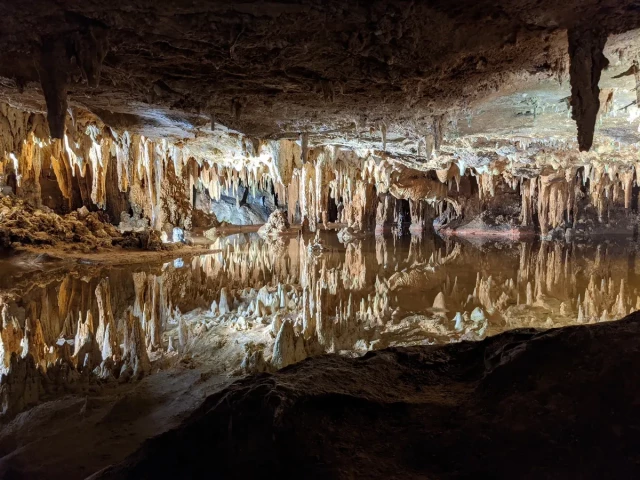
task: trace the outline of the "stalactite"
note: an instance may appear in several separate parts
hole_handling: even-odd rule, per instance
[[[47,117],[51,138],[56,139],[62,139],[65,132],[65,121],[67,114],[68,101],[67,94],[70,60],[68,56],[64,42],[60,39],[42,38],[42,51],[39,76],[47,107]]]
[[[577,122],[579,147],[581,151],[588,151],[592,147],[595,124],[600,104],[599,98],[600,90],[598,86],[602,70],[608,66],[608,60],[604,57],[603,51],[607,38],[605,32],[579,28],[569,30],[568,34],[570,65],[570,80],[572,92],[571,98],[572,118]]]

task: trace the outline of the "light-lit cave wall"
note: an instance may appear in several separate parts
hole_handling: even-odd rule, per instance
[[[235,148],[219,151],[215,159],[192,155],[188,146],[163,140],[155,141],[139,135],[115,131],[87,112],[78,112],[67,118],[66,133],[62,140],[51,140],[43,114],[22,112],[3,104],[0,112],[2,189],[6,193],[11,192],[35,207],[46,207],[62,215],[81,207],[107,212],[109,221],[116,224],[132,216],[146,218],[151,228],[170,232],[174,226],[188,230],[202,225],[202,215],[193,215],[197,211],[218,214],[221,220],[234,224],[262,224],[275,208],[287,210],[291,221],[308,219],[312,231],[318,221],[326,221],[330,194],[334,199],[343,198],[346,205],[344,216],[346,222],[360,229],[372,220],[372,181],[363,177],[362,160],[355,155],[332,148],[310,149],[304,152],[295,141],[251,141],[238,134]]]
[[[194,224],[194,211],[199,210],[220,215],[222,221],[234,224],[262,224],[276,207],[288,210],[290,218],[313,217],[320,220],[327,209],[329,191],[347,199],[364,196],[364,180],[351,178],[361,175],[353,164],[359,159],[346,154],[344,160],[336,158],[336,152],[330,149],[320,149],[304,153],[313,159],[303,166],[301,149],[294,141],[252,142],[238,135],[238,150],[218,152],[222,157],[214,160],[190,155],[189,148],[165,140],[155,141],[142,136],[113,130],[87,112],[75,112],[75,116],[67,118],[66,134],[62,140],[51,140],[43,114],[23,112],[3,104],[0,112],[1,156],[0,167],[3,193],[11,192],[36,207],[46,207],[61,214],[83,207],[106,212],[110,221],[116,224],[122,220],[122,212],[147,219],[152,229],[169,231],[174,227],[188,229],[201,225]],[[348,209],[347,218],[361,224],[365,213],[356,207]],[[337,170],[337,178],[327,178],[331,169]]]
[[[441,168],[419,171],[377,150],[352,151],[333,146],[309,146],[305,140],[256,140],[230,131],[223,134],[224,145],[212,142],[208,148],[191,149],[189,142],[148,139],[140,135],[112,129],[93,115],[77,109],[67,117],[66,134],[62,140],[51,140],[43,114],[25,112],[2,103],[0,110],[0,187],[5,194],[10,192],[34,206],[65,214],[81,207],[105,213],[103,219],[117,225],[147,225],[170,236],[174,226],[188,231],[217,225],[217,220],[234,225],[256,225],[264,223],[276,208],[285,211],[291,224],[304,223],[313,232],[317,225],[337,221],[357,231],[383,230],[404,221],[416,232],[433,226],[444,233],[459,234],[485,232],[507,235],[540,233],[543,237],[579,233],[630,233],[637,224],[638,187],[635,163],[596,156],[559,161],[561,155],[539,157],[539,166],[524,168],[508,158],[496,158],[481,166],[469,167],[452,157],[440,156]]]

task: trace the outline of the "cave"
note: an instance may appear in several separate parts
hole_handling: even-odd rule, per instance
[[[0,3],[0,479],[225,478],[637,478],[640,474],[640,373],[640,275],[638,229],[640,222],[640,10],[635,0],[425,2],[328,0],[151,2],[147,0]]]

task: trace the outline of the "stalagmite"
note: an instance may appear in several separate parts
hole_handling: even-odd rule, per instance
[[[229,299],[229,295],[226,288],[222,288],[220,291],[220,299],[218,304],[218,308],[220,315],[223,315],[229,313],[231,309],[231,300]]]
[[[296,336],[293,328],[293,324],[290,320],[286,320],[282,324],[275,341],[271,363],[275,369],[279,369],[283,368],[295,362],[296,352]]]
[[[444,296],[443,292],[439,292],[434,300],[433,307],[431,307],[435,310],[440,311],[446,311],[445,297]]]
[[[140,321],[130,310],[126,317],[127,319],[125,327],[125,332],[123,348],[123,360],[127,366],[131,369],[133,377],[136,378],[146,375],[150,372],[150,363],[145,344],[145,340],[142,331]]]
[[[472,312],[470,318],[473,321],[477,323],[486,321],[486,317],[484,312],[482,308],[478,307],[476,307]]]
[[[454,329],[458,332],[462,332],[464,328],[464,324],[462,314],[459,312],[457,312],[453,320],[455,323]]]

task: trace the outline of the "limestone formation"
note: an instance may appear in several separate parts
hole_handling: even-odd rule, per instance
[[[290,321],[284,321],[281,326],[275,341],[271,363],[277,370],[296,362],[296,337],[292,322]]]
[[[608,66],[609,62],[603,54],[606,37],[605,32],[592,29],[583,29],[579,27],[568,32],[570,67],[570,77],[572,90],[571,97],[572,115],[577,124],[579,150],[588,151],[592,145],[596,119],[600,105],[600,90],[598,84],[600,80],[602,70]]]
[[[150,365],[145,343],[145,339],[143,335],[139,319],[129,312],[128,319],[125,325],[123,351],[122,357],[124,362],[122,371],[130,370],[133,377],[138,378],[142,377],[150,372]]]

